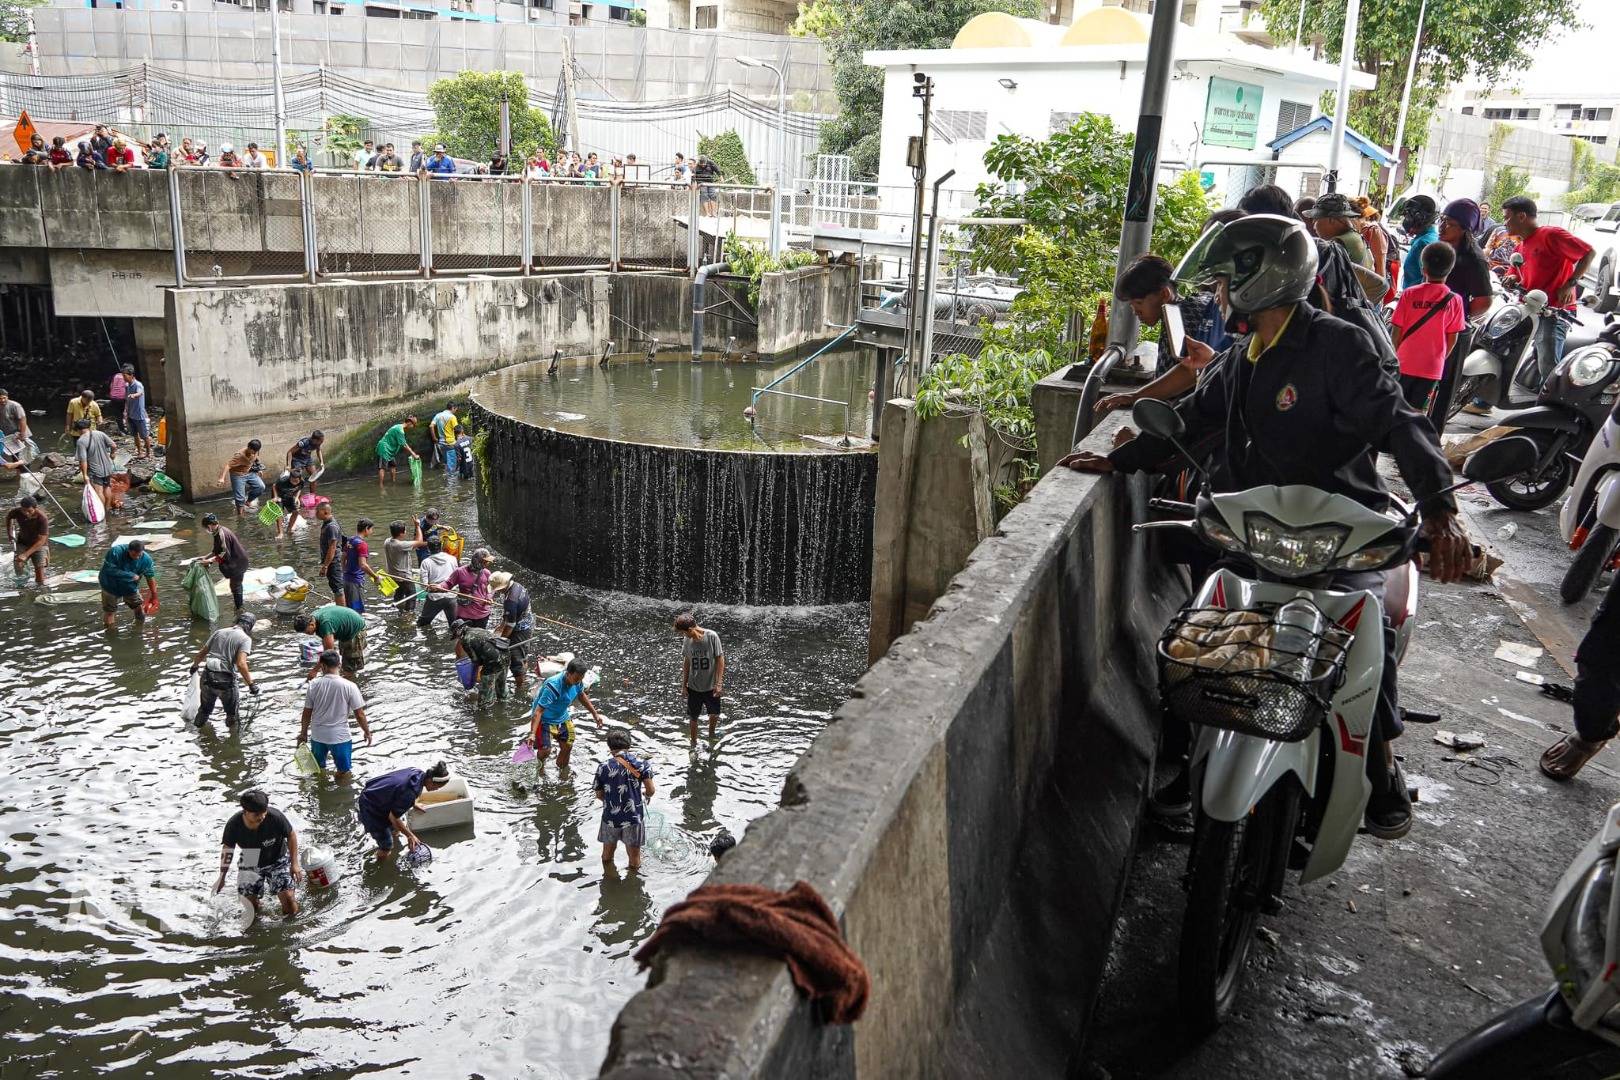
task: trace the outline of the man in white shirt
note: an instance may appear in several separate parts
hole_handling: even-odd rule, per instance
[[[455,621],[456,600],[452,593],[445,590],[444,583],[459,566],[456,557],[441,551],[439,537],[435,535],[427,540],[430,555],[420,564],[421,579],[427,590],[422,612],[417,621],[419,627],[428,627],[440,613],[444,614],[447,625]]]
[[[244,157],[243,163],[246,168],[255,169],[267,169],[267,160],[260,151],[256,142],[250,142],[247,146],[247,151]]]
[[[335,650],[327,650],[320,655],[320,674],[307,685],[298,738],[300,745],[307,739],[318,764],[324,770],[328,754],[332,756],[340,782],[351,778],[353,741],[348,721],[351,713],[358,723],[368,747],[373,741],[365,711],[365,702],[357,685],[341,675],[341,654]]]

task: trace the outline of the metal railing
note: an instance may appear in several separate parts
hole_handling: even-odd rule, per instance
[[[525,275],[550,270],[695,270],[734,236],[778,250],[784,238],[781,204],[773,188],[732,184],[692,185],[655,181],[602,182],[569,178],[360,172],[181,168],[167,173],[176,280],[185,285],[475,274]]]

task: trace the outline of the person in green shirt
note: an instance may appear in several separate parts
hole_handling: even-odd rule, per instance
[[[389,427],[377,444],[379,482],[395,478],[397,458],[402,449],[412,458],[420,457],[408,444],[407,432],[416,426],[418,420],[415,415],[408,415],[402,423]]]
[[[365,633],[366,621],[361,614],[346,606],[335,604],[329,604],[318,608],[311,614],[298,614],[293,621],[293,629],[300,634],[314,634],[321,638],[323,650],[336,649],[341,654],[343,674],[352,680],[364,662]],[[306,677],[306,681],[314,678],[321,672],[321,665],[317,660]]]
[[[1338,243],[1343,247],[1354,265],[1370,273],[1357,275],[1363,292],[1372,304],[1381,304],[1388,283],[1378,279],[1378,269],[1366,244],[1354,226],[1361,216],[1359,211],[1345,194],[1329,193],[1320,197],[1306,214],[1318,238]]]

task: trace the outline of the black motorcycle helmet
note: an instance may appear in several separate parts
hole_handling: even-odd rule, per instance
[[[1401,221],[1403,229],[1410,235],[1415,236],[1424,232],[1434,224],[1438,217],[1438,209],[1433,197],[1420,194],[1407,199],[1401,207]]]
[[[1247,316],[1256,312],[1307,299],[1316,284],[1318,257],[1313,239],[1298,219],[1272,214],[1252,214],[1228,223],[1211,225],[1184,257],[1174,276],[1180,287],[1189,291],[1219,279],[1226,279],[1228,304],[1234,313]]]

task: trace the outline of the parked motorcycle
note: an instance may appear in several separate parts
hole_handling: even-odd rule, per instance
[[[1620,398],[1617,399],[1604,424],[1587,449],[1569,495],[1560,511],[1560,531],[1576,554],[1561,583],[1561,598],[1565,604],[1577,603],[1591,591],[1605,569],[1620,568],[1620,492]]]
[[[1478,396],[1497,408],[1514,408],[1529,403],[1530,398],[1523,388],[1535,385],[1536,365],[1533,344],[1538,320],[1544,317],[1570,317],[1556,309],[1548,309],[1548,296],[1541,290],[1523,290],[1514,279],[1505,279],[1499,284],[1508,301],[1490,313],[1473,332],[1473,347],[1463,361],[1447,418],[1448,422],[1467,403]],[[1523,256],[1515,254],[1514,265],[1523,265]]]
[[[1182,1015],[1200,1029],[1214,1028],[1226,1017],[1236,999],[1258,916],[1277,907],[1288,869],[1299,870],[1307,884],[1340,868],[1363,821],[1371,789],[1365,765],[1382,675],[1384,604],[1388,605],[1401,658],[1416,622],[1418,517],[1402,503],[1386,514],[1314,487],[1295,485],[1200,496],[1195,505],[1179,504],[1192,522],[1150,522],[1136,528],[1189,528],[1204,543],[1254,566],[1252,574],[1216,569],[1172,622],[1159,643],[1161,700],[1166,711],[1192,728],[1191,781],[1195,819],[1187,882],[1189,896],[1181,935],[1179,989]],[[1527,439],[1511,436],[1483,447],[1465,466],[1466,483],[1524,470],[1535,455]],[[1132,410],[1137,428],[1177,445],[1185,427],[1173,408],[1162,401],[1142,400]],[[1389,570],[1383,602],[1373,591],[1334,589],[1334,572]]]
[[[1513,428],[1534,441],[1541,452],[1534,466],[1522,474],[1486,485],[1491,495],[1504,506],[1518,510],[1538,510],[1555,502],[1569,487],[1575,469],[1605,421],[1620,386],[1620,323],[1610,323],[1594,339],[1577,340],[1543,383],[1535,406],[1500,419],[1499,425]]]
[[[1620,804],[1611,807],[1599,832],[1589,840],[1561,878],[1552,895],[1541,933],[1542,950],[1552,970],[1554,986],[1492,1018],[1434,1058],[1425,1074],[1428,1080],[1596,1080],[1620,1074],[1620,981],[1611,979],[1620,960],[1620,891],[1615,889],[1616,855],[1620,848]]]

